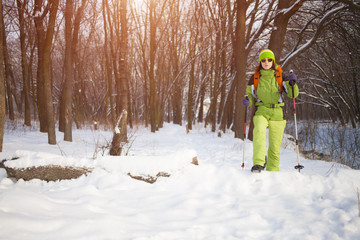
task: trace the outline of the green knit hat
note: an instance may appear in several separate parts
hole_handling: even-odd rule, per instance
[[[276,67],[275,57],[274,53],[269,49],[265,49],[261,51],[259,57],[259,63],[260,63],[262,59],[266,58],[270,58],[273,59],[275,65]]]

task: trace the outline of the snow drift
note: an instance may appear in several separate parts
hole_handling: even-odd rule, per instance
[[[230,132],[219,138],[216,134],[197,126],[188,135],[181,126],[166,125],[156,135],[143,128],[132,130],[132,145],[126,150],[127,156],[111,157],[99,148],[110,141],[112,133],[107,131],[75,130],[72,143],[60,141],[57,146],[48,146],[46,136],[36,131],[6,131],[4,142],[4,152],[0,154],[0,159],[10,159],[17,155],[21,161],[7,163],[21,167],[38,166],[50,163],[60,164],[64,166],[90,166],[94,168],[91,174],[72,180],[49,182],[37,180],[15,182],[7,177],[4,170],[0,168],[0,239],[167,239],[355,239],[360,239],[360,221],[357,195],[360,187],[360,172],[338,164],[300,159],[305,168],[299,173],[293,168],[297,163],[296,154],[291,148],[291,144],[284,139],[281,154],[280,172],[264,172],[257,174],[250,173],[252,150],[251,141],[246,142],[245,169],[241,169],[243,140],[235,139]],[[155,174],[162,171],[172,174],[167,178],[160,178],[153,184],[135,180],[126,175],[130,172],[141,174]],[[199,161],[198,167],[189,163],[195,155]]]

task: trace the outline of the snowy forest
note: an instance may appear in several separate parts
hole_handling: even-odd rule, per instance
[[[0,0],[0,239],[149,240],[197,240],[360,239],[360,0]],[[269,105],[245,107],[246,89],[258,64],[273,65],[275,59],[286,75],[285,85],[299,87],[299,96],[283,94],[272,69],[265,69],[262,73],[270,73],[271,95],[277,95]],[[262,107],[281,114],[281,119],[265,119],[259,136],[258,113]],[[290,73],[296,74],[296,85],[290,85]],[[270,49],[271,57],[260,57],[264,49]],[[280,93],[284,95],[285,107],[279,100]],[[271,125],[277,126],[276,141]]]
[[[4,121],[22,121],[26,127],[39,122],[40,132],[48,133],[48,144],[56,144],[56,130],[63,132],[65,141],[72,141],[72,132],[74,128],[80,129],[87,124],[97,124],[122,129],[117,142],[127,141],[127,126],[131,128],[137,124],[150,126],[151,132],[156,132],[167,122],[185,126],[191,131],[193,124],[198,123],[211,127],[212,131],[233,131],[236,138],[243,137],[245,109],[241,104],[247,82],[257,64],[257,57],[260,50],[266,48],[273,49],[278,62],[286,72],[293,70],[299,78],[300,96],[297,100],[297,114],[304,127],[300,137],[304,150],[319,154],[315,146],[318,138],[311,129],[316,129],[319,122],[331,123],[330,129],[342,129],[341,135],[346,136],[340,144],[351,145],[352,163],[343,155],[344,162],[352,167],[359,167],[353,157],[359,154],[358,128],[360,119],[359,79],[360,7],[358,1],[346,0],[331,0],[321,1],[295,0],[291,1],[277,0],[185,0],[181,1],[159,0],[20,0],[12,1],[2,0],[0,21],[1,47],[0,95],[1,99],[0,151],[3,145]],[[292,115],[291,104],[288,104],[286,115],[289,120]],[[248,109],[250,117],[254,109]],[[249,139],[252,138],[250,123]]]

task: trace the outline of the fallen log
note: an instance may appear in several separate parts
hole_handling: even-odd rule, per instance
[[[170,177],[170,174],[162,172],[159,172],[156,176],[144,175],[133,175],[130,173],[128,173],[128,177],[129,176],[134,179],[147,182],[147,183],[151,183],[152,184],[156,182],[159,177]]]
[[[8,167],[4,163],[4,169],[6,170],[8,178],[14,178],[17,180],[22,179],[28,181],[34,179],[38,179],[46,181],[53,181],[64,180],[75,179],[83,175],[86,175],[93,170],[88,168],[82,167],[66,167],[54,165],[43,166],[24,168],[14,168]]]

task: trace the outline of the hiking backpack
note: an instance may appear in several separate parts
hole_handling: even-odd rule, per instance
[[[282,72],[283,72],[280,66],[281,65],[277,65],[275,77],[280,89],[280,93],[281,92],[283,91],[283,87],[282,83],[283,81],[282,76]],[[258,71],[259,67],[257,67],[254,74],[254,87],[256,91],[259,81],[260,75],[260,71]]]

